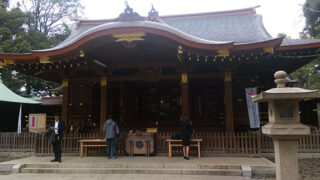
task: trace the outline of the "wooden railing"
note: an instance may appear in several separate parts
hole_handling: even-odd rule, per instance
[[[310,135],[308,136],[306,136],[300,139],[298,143],[298,152],[303,153],[320,153],[320,130],[312,130]],[[261,137],[261,152],[266,153],[272,153],[274,152],[273,145],[273,139],[267,136],[263,135]]]
[[[92,133],[88,134],[65,134],[63,138],[61,143],[62,149],[62,153],[72,155],[78,155],[80,152],[80,145],[79,140],[86,139],[94,139],[101,138],[99,134],[97,133]],[[37,143],[35,147],[35,152],[39,155],[45,155],[53,153],[52,148],[52,147],[48,142],[47,137],[43,135],[41,135],[37,137]],[[97,156],[106,154],[106,150],[104,146],[99,148],[95,147],[93,148],[88,148],[88,155],[95,155]],[[122,155],[124,154],[124,137],[125,136],[121,135],[120,136],[117,140],[117,154]],[[123,134],[125,133],[120,133]]]
[[[258,132],[215,132],[205,131],[207,132],[198,131],[193,134],[191,138],[202,139],[204,140],[201,144],[201,153],[206,156],[224,154],[248,155],[259,154],[260,152],[260,140]],[[167,153],[168,149],[166,139],[170,139],[170,138],[175,132],[170,132],[166,131],[162,132],[160,131],[157,135],[157,153]],[[173,150],[173,153],[181,154],[183,149],[178,148]],[[191,153],[196,153],[196,150],[191,149]]]
[[[258,132],[216,132],[196,130],[196,131],[192,136],[192,138],[199,138],[203,139],[201,146],[201,152],[203,156],[230,155],[237,155],[246,156],[257,155],[261,153],[273,153],[273,143],[271,138],[261,134]],[[52,147],[48,142],[47,137],[42,134],[28,133],[23,133],[19,134],[15,133],[0,133],[0,151],[29,151],[34,152],[38,155],[46,155],[52,153]],[[88,134],[65,134],[62,143],[62,153],[70,155],[78,155],[80,148],[79,140],[84,139],[92,139],[101,138],[98,133],[92,133]],[[298,151],[302,153],[320,153],[320,130],[313,130],[311,135],[302,138],[299,142]],[[168,145],[165,139],[170,139],[177,131],[160,130],[156,135],[156,151],[157,155],[167,155],[168,151]],[[119,155],[124,155],[125,134],[123,131],[118,139],[117,150]],[[105,148],[88,148],[88,155],[105,155]],[[173,148],[173,154],[182,154],[182,148]],[[190,153],[196,155],[196,149],[191,148]]]
[[[36,137],[39,135],[32,133],[19,133],[21,134],[13,133],[0,133],[0,151],[13,151],[17,152],[18,151],[34,151],[35,144],[36,142]]]

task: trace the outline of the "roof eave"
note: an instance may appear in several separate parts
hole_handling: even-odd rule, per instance
[[[283,37],[278,37],[280,38],[277,38],[265,41],[251,43],[243,44],[235,44],[232,50],[235,51],[240,51],[254,49],[259,49],[263,48],[270,47],[276,48],[280,46],[283,40]]]
[[[314,42],[316,43],[300,44],[296,44],[290,45],[280,46],[274,50],[280,50],[278,51],[287,50],[295,50],[304,49],[315,48],[319,48],[320,46],[320,42]]]

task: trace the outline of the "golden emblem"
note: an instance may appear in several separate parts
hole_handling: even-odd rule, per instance
[[[226,49],[219,49],[221,50],[217,50],[218,54],[217,56],[222,57],[230,56],[229,55],[229,51]]]
[[[122,33],[120,34],[116,34],[112,35],[115,39],[116,37],[116,42],[126,42],[130,43],[134,41],[141,41],[145,40],[141,38],[147,34],[143,33]]]

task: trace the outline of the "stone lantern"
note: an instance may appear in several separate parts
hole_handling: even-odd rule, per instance
[[[273,138],[274,146],[276,169],[276,180],[298,180],[299,178],[298,158],[297,151],[297,146],[299,138],[310,134],[310,128],[300,123],[299,106],[299,101],[305,99],[309,99],[317,97],[320,91],[316,90],[310,90],[294,87],[286,87],[287,79],[287,73],[283,71],[277,71],[274,75],[277,87],[266,91],[264,91],[257,95],[252,97],[253,101],[258,102],[268,102],[268,115],[269,123],[262,127],[262,133],[267,135]]]

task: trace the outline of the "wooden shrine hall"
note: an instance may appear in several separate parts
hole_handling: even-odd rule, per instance
[[[49,49],[35,50],[25,54],[0,54],[0,66],[8,68],[43,79],[62,84],[62,118],[66,123],[68,131],[77,128],[81,128],[81,132],[98,132],[102,127],[108,115],[111,114],[122,130],[135,129],[156,128],[166,130],[179,128],[181,117],[186,116],[191,118],[194,128],[213,131],[247,131],[249,127],[249,120],[245,94],[245,87],[256,87],[260,90],[265,90],[274,86],[273,77],[274,71],[283,70],[289,73],[294,71],[319,56],[320,40],[274,38],[270,36],[264,27],[261,16],[256,14],[255,7],[243,9],[217,12],[163,16],[159,16],[157,11],[153,7],[147,17],[142,17],[131,8],[127,6],[123,13],[115,19],[99,20],[80,20],[75,28],[67,39],[57,46]],[[301,115],[307,117],[308,121],[316,122],[316,113],[311,111],[303,110]],[[259,109],[262,122],[266,119],[267,107],[262,104]]]

